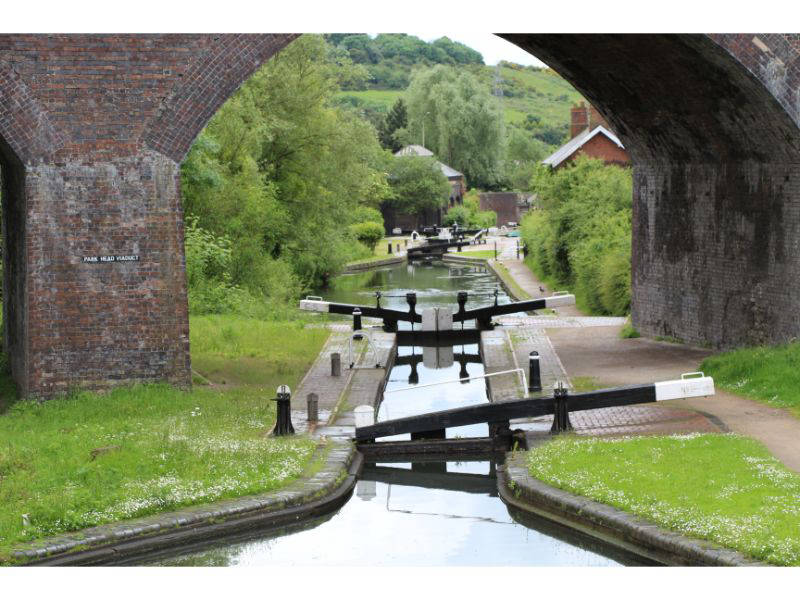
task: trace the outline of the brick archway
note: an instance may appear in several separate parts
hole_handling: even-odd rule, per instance
[[[675,337],[689,342],[720,347],[787,340],[800,334],[800,292],[795,283],[800,275],[800,128],[800,36],[779,34],[651,35],[561,35],[511,34],[502,36],[548,63],[597,107],[626,146],[634,162],[634,200],[632,270],[634,325],[646,334]]]
[[[0,152],[12,210],[9,255],[15,315],[7,320],[13,372],[23,395],[48,396],[76,387],[101,388],[129,382],[164,380],[186,385],[191,380],[179,167],[194,138],[222,103],[261,64],[295,38],[293,34],[227,35],[0,35]],[[800,188],[798,126],[800,122],[800,37],[782,35],[566,36],[514,34],[506,37],[549,63],[597,105],[631,151],[635,163],[634,260],[634,322],[645,332],[723,346],[752,341],[782,340],[799,333],[800,298],[795,283],[800,275]]]

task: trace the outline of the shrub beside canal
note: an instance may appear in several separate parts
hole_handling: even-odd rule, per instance
[[[693,537],[706,539],[767,562],[784,565],[800,565],[800,476],[787,469],[756,441],[732,434],[688,434],[668,436],[623,438],[582,438],[575,436],[563,436],[529,452],[529,470],[531,475],[549,484],[618,508],[644,518],[658,525]]]
[[[730,392],[757,400],[776,407],[787,408],[796,416],[800,417],[800,341],[772,347],[743,348],[719,354],[705,359],[699,368],[707,374],[713,377],[717,386]]]
[[[532,187],[539,196],[539,207],[529,212],[522,222],[522,237],[529,250],[526,263],[538,277],[552,288],[565,288],[574,291],[578,308],[591,314],[624,315],[630,311],[631,283],[631,228],[632,178],[630,169],[604,165],[601,160],[579,157],[573,165],[556,171],[541,167],[532,180]]]
[[[281,382],[295,387],[320,350],[329,332],[323,329],[304,329],[301,324],[256,321],[239,316],[192,317],[192,353],[194,367],[207,379],[224,385],[196,385],[192,391],[183,391],[165,384],[143,385],[117,389],[107,394],[83,392],[45,402],[17,401],[0,419],[0,558],[17,543],[101,524],[175,509],[179,507],[278,489],[299,476],[308,466],[316,442],[305,437],[277,439],[267,437],[275,422],[275,389]]]

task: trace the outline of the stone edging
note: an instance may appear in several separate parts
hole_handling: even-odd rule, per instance
[[[347,265],[343,268],[342,274],[349,274],[369,270],[373,268],[402,263],[406,261],[406,256],[397,256],[392,258],[380,259]]]
[[[12,554],[14,562],[6,564],[45,565],[78,565],[109,564],[157,550],[229,535],[236,532],[292,523],[332,511],[344,503],[355,485],[357,475],[364,460],[351,443],[329,440],[326,446],[317,448],[311,462],[323,459],[325,464],[311,477],[298,479],[280,490],[181,509],[180,511],[158,514],[138,519],[99,526],[30,543]]]
[[[496,277],[497,277],[506,293],[515,301],[528,300],[532,298],[529,294],[526,299],[517,293],[513,286],[518,286],[520,291],[525,292],[509,272],[508,277],[514,283],[507,281],[506,277],[495,265],[495,260],[487,260],[486,264]]]
[[[613,507],[552,487],[529,475],[525,459],[526,453],[507,453],[505,466],[498,469],[498,490],[504,502],[526,512],[535,514],[565,525],[620,548],[663,564],[701,566],[765,566],[765,563],[758,562],[735,551],[717,546],[708,541],[691,539],[677,533],[668,531]]]

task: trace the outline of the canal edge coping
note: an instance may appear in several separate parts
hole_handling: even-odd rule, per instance
[[[506,455],[505,465],[497,469],[497,481],[499,494],[504,502],[521,510],[562,524],[620,548],[663,564],[690,566],[768,566],[736,551],[719,546],[705,540],[696,540],[662,528],[616,508],[551,486],[531,476],[528,471],[524,452],[511,452]]]
[[[323,458],[325,464],[312,476],[299,478],[283,488],[273,491],[184,508],[180,510],[98,526],[32,542],[20,546],[12,552],[12,561],[4,562],[0,566],[56,565],[75,566],[112,563],[130,557],[139,556],[151,551],[180,546],[188,543],[209,540],[254,528],[262,529],[290,524],[331,512],[344,504],[355,486],[358,474],[363,466],[363,458],[352,443],[330,439],[324,446],[318,446],[309,464]]]

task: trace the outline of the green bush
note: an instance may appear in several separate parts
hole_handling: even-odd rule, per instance
[[[492,227],[496,224],[497,214],[493,211],[481,211],[479,207],[479,202],[477,194],[469,194],[464,197],[463,204],[454,206],[449,209],[443,220],[445,225],[450,226],[457,222],[460,227],[470,229],[487,228]]]
[[[351,225],[349,228],[351,232],[358,241],[368,247],[372,252],[380,240],[384,237],[384,227],[381,223],[373,222],[364,222]]]
[[[600,160],[581,157],[571,166],[555,171],[543,167],[537,170],[531,184],[540,197],[540,207],[530,212],[522,221],[522,237],[529,250],[526,262],[540,278],[554,285],[573,289],[580,307],[593,314],[625,314],[630,311],[631,271],[630,264],[632,181],[630,169],[604,165]]]

